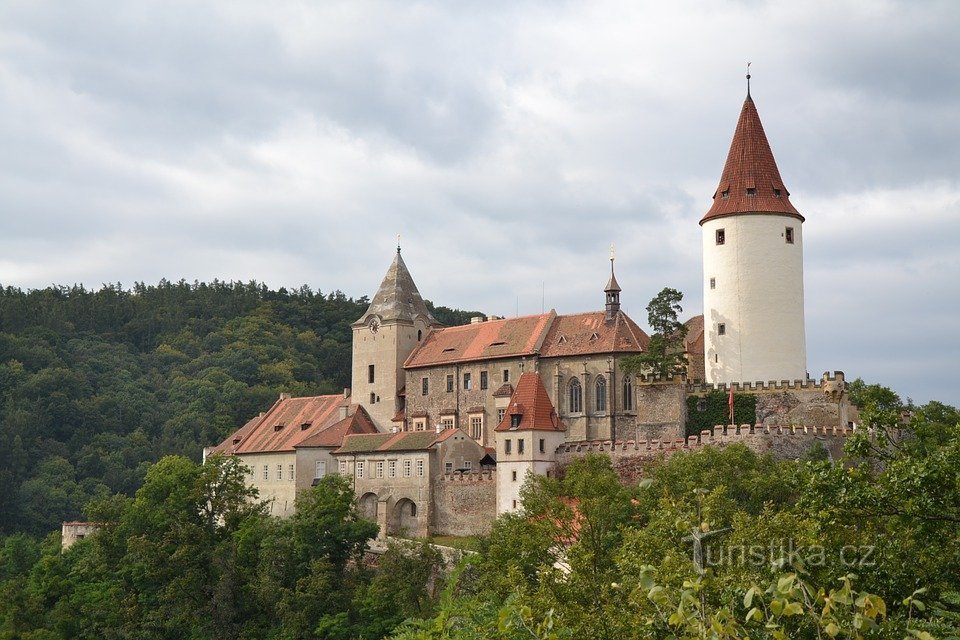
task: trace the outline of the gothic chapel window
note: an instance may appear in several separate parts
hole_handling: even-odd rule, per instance
[[[569,413],[578,413],[582,412],[582,405],[583,399],[582,388],[580,382],[577,378],[573,378],[570,382],[568,391],[569,407]]]
[[[598,376],[595,383],[596,400],[595,405],[597,413],[606,411],[606,379],[602,376]]]
[[[633,396],[632,383],[630,377],[626,376],[623,381],[623,390],[622,394],[623,400],[623,410],[633,410]]]

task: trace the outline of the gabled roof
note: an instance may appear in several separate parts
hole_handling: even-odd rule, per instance
[[[749,95],[743,105],[719,184],[713,198],[713,205],[700,221],[701,226],[707,220],[719,217],[741,214],[760,214],[767,213],[792,215],[803,222],[803,218],[789,201],[789,193],[784,185],[753,100]]]
[[[543,358],[576,355],[584,355],[600,353],[638,353],[647,349],[649,337],[629,316],[618,310],[612,319],[608,321],[605,312],[601,311],[570,315],[558,316],[545,339],[540,354]]]
[[[526,372],[521,375],[515,392],[501,422],[495,430],[499,432],[508,431],[543,430],[550,431],[563,431],[564,429],[540,377],[537,373]],[[512,427],[514,415],[521,415],[519,426]]]
[[[402,258],[399,248],[378,290],[365,313],[353,325],[364,325],[371,316],[377,315],[382,321],[399,321],[412,322],[419,316],[429,325],[439,324],[431,314],[423,300]]]
[[[513,386],[509,383],[505,383],[495,391],[491,394],[495,397],[509,397],[513,395],[514,391]]]
[[[350,411],[349,399],[338,394],[332,395],[292,398],[283,396],[265,413],[251,420],[212,450],[211,453],[220,453],[225,455],[293,451],[295,446],[322,431],[340,420],[340,408],[345,407]]]
[[[342,446],[332,453],[336,454],[415,451],[430,449],[433,445],[441,443],[459,433],[469,439],[466,433],[459,429],[445,429],[438,434],[434,431],[413,431],[367,435],[347,435],[344,439]]]
[[[295,448],[307,448],[311,447],[330,448],[336,448],[341,446],[345,436],[349,434],[375,434],[379,432],[375,424],[361,404],[352,415],[325,428],[320,432],[301,441]]]
[[[556,312],[552,311],[538,315],[486,321],[467,325],[435,329],[428,333],[418,348],[412,352],[404,365],[407,369],[441,364],[537,354]]]
[[[684,323],[687,328],[687,333],[685,339],[685,351],[690,354],[694,355],[698,354],[702,356],[704,352],[704,315],[693,316]]]

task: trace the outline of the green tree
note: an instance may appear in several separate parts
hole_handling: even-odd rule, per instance
[[[650,302],[647,307],[649,325],[653,332],[650,338],[646,351],[640,354],[622,358],[621,365],[624,371],[631,374],[653,375],[664,378],[685,374],[687,365],[684,342],[688,328],[677,319],[682,310],[680,303],[684,295],[677,290],[667,287],[659,292]]]

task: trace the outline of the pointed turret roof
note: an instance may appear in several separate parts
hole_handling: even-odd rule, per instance
[[[384,278],[378,290],[365,313],[353,324],[358,325],[366,323],[370,316],[376,315],[383,321],[401,321],[412,322],[417,316],[421,316],[430,326],[439,324],[429,311],[420,294],[403,260],[398,246],[395,257]]]
[[[563,426],[557,414],[539,374],[531,372],[526,372],[521,375],[515,392],[501,422],[494,430],[501,432],[505,431],[530,430],[563,431]],[[517,426],[514,425],[513,415],[520,416]]]
[[[719,184],[713,198],[713,203],[710,209],[700,221],[701,226],[707,220],[719,217],[742,214],[784,214],[793,216],[803,221],[803,217],[789,201],[789,193],[783,183],[755,105],[749,93],[743,105]]]

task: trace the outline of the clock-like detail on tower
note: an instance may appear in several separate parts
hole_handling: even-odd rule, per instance
[[[379,318],[373,316],[369,323],[369,328],[371,332],[375,334],[379,331],[381,324]]]

